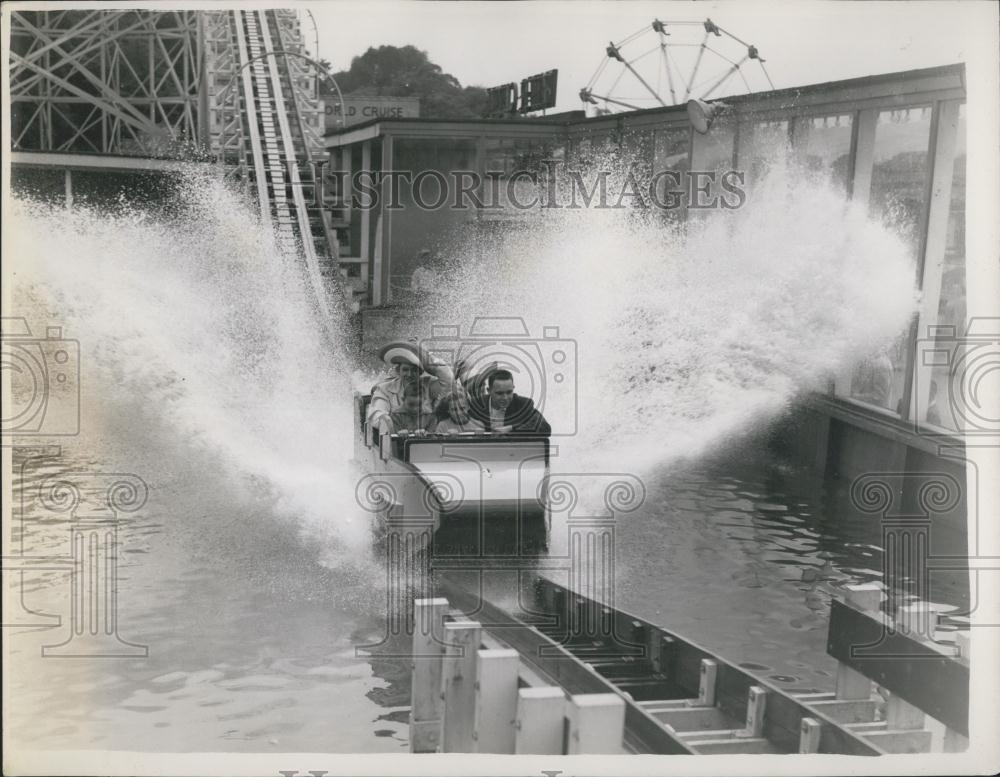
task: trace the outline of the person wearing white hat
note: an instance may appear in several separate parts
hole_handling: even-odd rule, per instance
[[[375,385],[372,391],[372,398],[367,411],[368,422],[379,427],[382,432],[393,432],[391,414],[400,410],[403,405],[403,386],[407,381],[418,380],[420,385],[423,401],[421,412],[432,413],[435,400],[451,387],[453,376],[450,368],[409,342],[396,341],[385,344],[377,354],[392,370],[394,376]]]

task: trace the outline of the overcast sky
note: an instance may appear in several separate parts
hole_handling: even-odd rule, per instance
[[[602,60],[608,41],[619,42],[655,19],[702,21],[707,17],[745,41],[757,45],[776,88],[959,62],[966,58],[971,38],[995,33],[993,3],[984,2],[752,2],[636,2],[528,0],[524,2],[414,2],[406,0],[343,0],[301,4],[313,12],[319,32],[320,55],[342,70],[370,46],[412,44],[426,51],[431,59],[466,85],[492,86],[558,67],[559,71],[558,108],[580,108],[577,92],[587,83]],[[710,57],[702,64],[698,81],[707,78],[706,87],[729,66],[723,61]],[[658,45],[652,31],[622,50],[629,58]],[[701,42],[703,30],[692,26],[676,28],[670,42]],[[640,63],[648,81],[658,74],[662,82],[653,88],[666,89],[654,52]],[[627,74],[613,93],[625,96],[648,94]],[[714,42],[722,53],[739,60],[744,48],[725,39]],[[744,68],[753,91],[768,87],[752,62]],[[595,92],[607,93],[621,65],[609,68]],[[312,47],[312,24],[303,14],[304,30],[308,45]],[[734,78],[730,91],[745,92],[744,83]],[[687,76],[694,60],[677,62]],[[689,49],[673,48],[679,58]]]

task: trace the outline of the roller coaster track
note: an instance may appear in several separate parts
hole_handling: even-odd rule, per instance
[[[262,219],[275,232],[280,249],[288,255],[302,255],[324,322],[333,320],[323,269],[337,266],[337,241],[331,234],[327,217],[317,199],[312,155],[308,144],[285,57],[267,55],[283,51],[273,11],[242,11],[233,13],[243,94],[243,122],[248,131],[247,166],[255,183]]]

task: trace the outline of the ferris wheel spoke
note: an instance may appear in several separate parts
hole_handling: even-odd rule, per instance
[[[703,41],[697,55],[696,61],[688,82],[683,100],[688,101],[691,92],[691,88],[701,63],[705,51],[707,47],[707,42],[709,33],[706,31]]]
[[[707,99],[711,93],[720,87],[734,75],[739,70],[742,63],[735,64],[709,89],[704,93],[700,99]]]
[[[757,60],[763,78],[772,90],[775,86],[756,47],[707,18],[700,22],[685,20],[670,21],[657,19],[616,43],[609,43],[605,50],[606,54],[586,87],[580,91],[582,102],[597,105],[596,97],[607,104],[636,109],[626,101],[633,100],[646,101],[651,99],[662,106],[683,103],[698,94],[703,101],[725,89],[727,94],[744,87],[749,95],[754,93],[754,83],[762,79],[745,66],[748,60]],[[618,90],[626,71],[651,96],[642,98],[622,96]],[[624,47],[652,31],[657,41],[655,46],[635,56],[626,56]],[[602,89],[604,96],[594,93],[612,62],[617,63],[611,70],[619,70],[610,89]],[[648,64],[639,67],[641,61],[657,51],[661,52],[655,67]],[[712,64],[715,58],[728,65],[721,74]],[[697,48],[696,52],[681,57],[677,51],[683,48]],[[699,44],[694,28],[701,27],[703,31]],[[655,86],[651,74],[651,66],[656,71]],[[684,96],[679,99],[682,87]]]
[[[759,65],[764,74],[767,79],[770,86],[773,91],[775,88],[774,84],[769,75],[768,72],[764,66],[763,60],[758,60]]]

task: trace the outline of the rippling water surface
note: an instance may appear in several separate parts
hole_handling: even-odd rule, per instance
[[[175,751],[403,751],[406,747],[409,695],[409,662],[358,656],[355,646],[380,642],[385,632],[384,588],[370,568],[324,566],[321,545],[305,541],[295,526],[276,517],[266,499],[257,507],[233,503],[226,491],[211,492],[211,477],[179,461],[167,462],[149,482],[150,498],[142,510],[123,518],[119,538],[119,636],[127,642],[149,646],[146,658],[42,658],[40,648],[62,642],[68,636],[70,528],[65,516],[46,510],[36,497],[47,478],[102,471],[100,462],[38,449],[17,455],[15,493],[24,494],[24,554],[63,559],[61,567],[9,575],[10,593],[24,592],[19,622],[37,624],[9,629],[12,741],[39,748],[94,748]],[[881,579],[880,529],[869,517],[850,516],[839,497],[806,473],[747,451],[647,482],[647,503],[617,524],[615,605],[662,625],[789,689],[831,689],[835,667],[824,651],[830,598],[846,583]]]
[[[73,473],[109,471],[99,462],[66,456],[38,457],[25,454],[17,456],[15,490],[26,497],[23,553],[55,559],[54,569],[6,575],[12,597],[22,590],[24,609],[12,616],[16,623],[40,625],[9,628],[8,740],[30,748],[88,748],[164,751],[397,751],[406,746],[409,667],[400,662],[358,659],[355,646],[379,641],[383,597],[366,573],[324,567],[318,547],[310,547],[293,525],[283,523],[264,505],[257,509],[228,502],[225,493],[212,493],[204,476],[177,462],[167,462],[149,481],[150,497],[143,509],[123,518],[118,539],[118,634],[124,642],[148,646],[148,657],[69,658],[40,656],[42,646],[61,643],[69,636],[69,582],[70,526],[65,515],[48,512],[34,497],[47,477],[75,478]]]
[[[844,585],[883,581],[882,525],[878,517],[853,508],[844,483],[825,480],[805,466],[788,464],[751,443],[678,473],[647,479],[647,504],[617,522],[617,572],[615,592],[617,606],[662,625],[787,688],[832,690],[837,665],[825,652],[831,597],[843,595]],[[968,594],[962,573],[936,575],[932,582],[936,607],[959,622],[968,605]],[[941,521],[932,529],[932,551],[964,554],[964,528]]]

